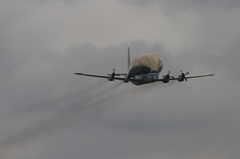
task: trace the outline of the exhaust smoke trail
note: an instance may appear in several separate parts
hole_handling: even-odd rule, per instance
[[[119,103],[124,102],[128,100],[138,96],[142,94],[156,86],[156,84],[151,84],[153,85],[146,85],[142,87],[138,87],[131,89],[126,90],[119,92],[116,93],[112,92],[109,95],[99,98],[92,103],[91,102],[87,103],[84,104],[87,106],[83,107],[78,107],[79,103],[80,102],[74,103],[76,104],[72,106],[72,108],[75,107],[74,112],[73,110],[70,116],[73,117],[92,108],[95,108],[97,105],[99,108],[100,109],[96,112],[100,112],[112,106],[118,105]],[[100,106],[105,105],[102,107]],[[65,112],[64,110],[63,112]]]
[[[159,84],[155,83],[154,83],[150,85],[145,85],[141,87],[134,88],[129,90],[125,90],[121,92],[116,93],[118,94],[113,94],[110,96],[106,98],[101,100],[101,101],[99,101],[100,104],[101,102],[102,101],[107,101],[107,105],[106,105],[98,111],[101,112],[113,106],[117,105],[122,102],[125,102],[129,100],[134,98],[135,97],[142,95],[142,94],[147,92],[153,88],[157,85]]]
[[[4,140],[0,141],[0,155],[8,148],[12,145],[26,141],[31,139],[41,134],[56,130],[64,126],[70,125],[78,121],[83,116],[78,116],[82,113],[88,111],[93,108],[98,107],[97,113],[101,112],[124,101],[124,102],[128,100],[138,96],[146,92],[156,86],[156,84],[147,85],[130,89],[115,93],[114,90],[124,82],[120,82],[105,88],[95,90],[93,87],[89,87],[83,90],[78,92],[83,92],[87,90],[91,91],[94,90],[94,92],[90,93],[88,97],[84,99],[78,101],[74,104],[69,106],[62,110],[58,113],[50,117],[35,123],[30,124],[27,128],[20,132],[16,132],[14,135],[9,137]],[[63,96],[63,98],[59,98],[60,101],[64,101],[61,99],[70,99],[70,95],[66,95],[68,96]],[[59,101],[56,103],[60,103]]]
[[[173,80],[171,81],[170,81],[168,85],[171,85],[175,83],[176,81],[177,80]]]
[[[88,111],[93,108],[101,105],[102,104],[102,100],[100,99],[105,99],[104,96],[109,96],[109,93],[113,94],[114,89],[121,85],[124,82],[120,82],[118,83],[117,83],[104,89],[104,88],[100,90],[97,93],[96,91],[92,94],[91,94],[86,98],[82,100],[80,100],[62,110],[58,114],[59,117],[64,120],[68,120],[68,118],[74,118],[75,116],[87,111]]]
[[[106,81],[102,81],[98,83],[87,87],[79,91],[78,91],[64,95],[64,96],[52,98],[38,103],[36,104],[31,105],[26,108],[16,111],[5,114],[1,116],[0,117],[0,121],[2,120],[20,115],[24,115],[26,113],[30,113],[36,111],[40,111],[52,108],[52,107],[56,106],[61,103],[72,98],[73,97],[80,95],[85,92],[87,92],[91,91],[97,87],[100,86],[102,86],[108,82]]]
[[[106,88],[100,88],[96,94],[94,90],[94,92],[91,96],[91,93],[87,99],[88,100],[81,100],[77,102],[77,103],[66,108],[57,114],[54,115],[48,118],[36,123],[30,124],[26,129],[21,132],[15,134],[4,140],[0,141],[0,155],[6,147],[7,148],[13,144],[25,141],[25,140],[30,139],[36,136],[45,132],[49,132],[51,130],[56,130],[56,129],[66,125],[67,124],[72,124],[74,120],[75,121],[79,121],[75,119],[76,115],[78,115],[92,108],[93,107],[88,107],[88,104],[87,104],[89,100],[93,100],[95,96],[99,96],[106,95],[109,91],[114,89],[121,85],[123,83],[121,82]],[[87,90],[93,90],[92,86],[76,93],[79,94],[79,92],[83,92]],[[66,97],[71,97],[68,95],[63,97],[65,98],[58,98],[61,100],[56,103],[58,104],[63,99],[67,100],[68,98]],[[30,112],[27,110],[24,111],[14,112],[16,114]],[[70,95],[75,95],[74,93]],[[81,106],[83,107],[78,107]]]

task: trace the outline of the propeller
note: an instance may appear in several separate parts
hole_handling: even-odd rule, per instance
[[[182,70],[180,70],[181,74],[182,75],[180,75],[183,80],[184,78],[186,82],[187,80],[188,79],[184,76],[190,73],[189,72],[185,73],[182,72]]]
[[[108,80],[111,81],[113,81],[115,76],[115,69],[113,69],[113,73],[112,74],[108,74],[109,76]]]
[[[113,76],[114,78],[115,74],[115,69],[113,69],[112,77]]]
[[[172,76],[170,76],[170,70],[169,70],[167,75],[163,75],[163,80],[164,78],[163,83],[168,83],[170,78],[175,78]]]
[[[169,70],[167,75],[163,75],[163,78],[168,79],[169,79],[170,75],[170,70]]]

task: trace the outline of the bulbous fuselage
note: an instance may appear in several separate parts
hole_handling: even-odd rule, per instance
[[[140,85],[149,83],[154,82],[154,80],[158,79],[159,74],[161,71],[163,67],[163,63],[161,59],[156,53],[150,52],[139,56],[135,59],[132,62],[129,68],[129,71],[130,77],[138,79],[143,79],[140,81],[131,81],[132,83],[136,85]]]

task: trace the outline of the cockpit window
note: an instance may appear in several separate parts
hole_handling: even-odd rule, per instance
[[[152,71],[151,70],[150,68],[145,66],[141,66],[141,71],[145,73],[148,72]]]

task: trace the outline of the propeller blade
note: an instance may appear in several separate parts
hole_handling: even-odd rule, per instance
[[[186,82],[187,80],[188,79],[184,76],[189,74],[189,72],[185,73],[182,72],[182,70],[180,70],[181,74],[180,77],[181,77],[183,81],[183,78]]]

